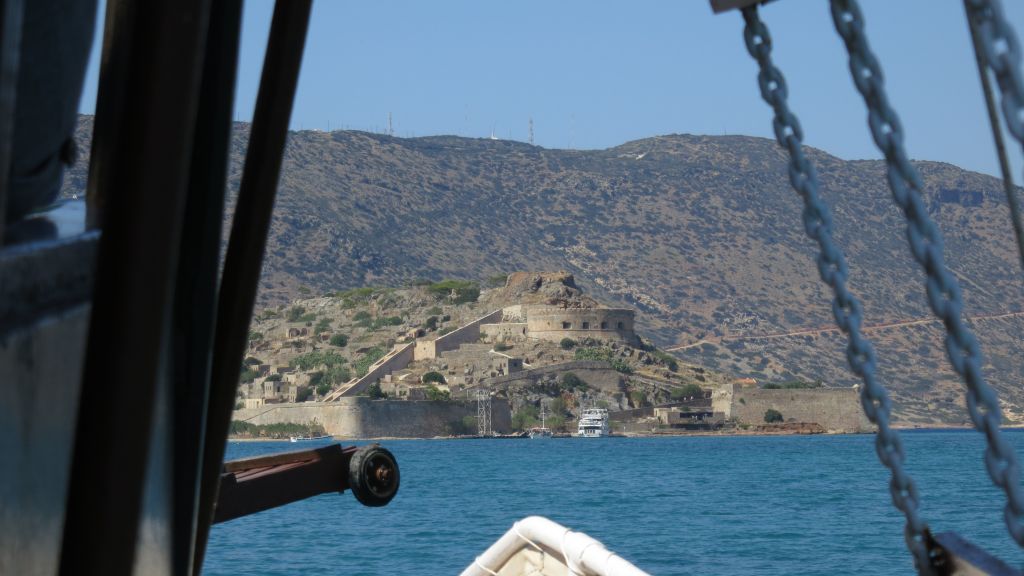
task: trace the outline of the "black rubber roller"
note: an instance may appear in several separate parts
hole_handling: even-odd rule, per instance
[[[397,493],[400,482],[400,476],[398,464],[391,452],[386,449],[376,445],[359,448],[353,455],[349,463],[348,481],[350,490],[359,502],[366,506],[377,507],[387,505]]]

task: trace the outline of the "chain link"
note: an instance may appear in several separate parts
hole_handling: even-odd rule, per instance
[[[1002,142],[1001,132],[993,104],[987,70],[991,70],[997,80],[1002,95],[1001,104],[1004,119],[1011,133],[1020,144],[1024,145],[1021,123],[1024,116],[1024,84],[1021,80],[1021,56],[1018,40],[1005,18],[1001,4],[998,0],[965,0],[964,2],[989,115],[1004,178],[1004,187],[1022,265],[1024,267],[1024,226],[1021,222],[1020,209]]]
[[[982,358],[978,342],[961,317],[963,307],[959,284],[944,264],[942,236],[926,211],[922,198],[923,185],[919,174],[909,161],[903,143],[903,132],[898,117],[888,103],[882,71],[870,48],[864,30],[864,22],[857,0],[831,0],[831,9],[834,23],[847,48],[851,75],[868,108],[870,132],[886,159],[889,186],[907,221],[907,235],[912,254],[927,274],[927,294],[930,307],[945,325],[947,354],[954,369],[965,381],[967,388],[967,404],[971,419],[976,428],[984,433],[987,441],[984,459],[989,476],[1006,494],[1007,503],[1004,509],[1004,520],[1011,535],[1018,544],[1024,546],[1024,503],[1020,490],[1019,470],[1015,452],[1000,433],[1001,413],[997,396],[982,375]],[[1008,119],[1009,128],[1015,135],[1021,133],[1021,122],[1018,116],[1015,121]],[[990,54],[991,61],[1003,60],[1000,54]],[[1004,99],[1004,112],[1009,109]],[[988,26],[990,37],[994,27]]]
[[[742,9],[746,24],[744,35],[748,51],[759,65],[758,80],[762,97],[774,110],[773,126],[778,143],[788,151],[790,160],[788,170],[791,184],[803,199],[803,223],[807,235],[818,243],[819,249],[817,264],[821,278],[833,291],[832,308],[836,323],[848,336],[846,355],[852,371],[861,378],[860,399],[866,415],[878,428],[875,444],[879,460],[891,471],[890,490],[894,506],[905,515],[904,537],[920,574],[932,573],[924,534],[927,528],[918,513],[919,499],[915,484],[904,469],[905,455],[899,435],[890,427],[891,403],[886,390],[876,379],[877,362],[874,348],[861,332],[863,318],[860,302],[847,288],[848,272],[846,260],[833,238],[833,225],[830,209],[821,201],[816,170],[804,154],[802,129],[798,120],[788,107],[788,90],[782,73],[774,65],[771,58],[772,43],[768,30],[760,19],[756,5]]]
[[[1008,130],[1018,141],[1024,144],[1024,82],[1021,71],[1021,50],[1016,35],[1004,16],[1001,4],[998,0],[968,0],[966,4],[969,16],[978,26],[986,63],[995,75],[1002,94],[1001,106]]]

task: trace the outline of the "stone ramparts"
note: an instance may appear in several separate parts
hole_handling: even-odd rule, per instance
[[[458,430],[465,416],[477,416],[477,402],[371,400],[360,396],[328,403],[314,402],[266,405],[256,408],[238,410],[234,412],[233,419],[260,425],[279,423],[321,424],[330,435],[346,438],[363,439],[391,437],[426,438],[451,434]],[[492,398],[492,427],[496,432],[507,433],[511,428],[511,417],[508,401]]]
[[[463,344],[477,342],[480,338],[480,326],[484,324],[500,322],[503,311],[499,309],[492,312],[434,340],[417,341],[415,345],[414,360],[434,359],[443,352],[457,349]]]
[[[328,398],[332,400],[342,397],[356,396],[363,392],[372,384],[386,375],[405,368],[412,362],[414,355],[414,343],[410,343],[396,347],[387,355],[371,365],[366,375],[349,384]]]
[[[777,389],[767,389],[740,387],[731,384],[713,393],[713,408],[715,412],[722,412],[726,418],[735,419],[739,424],[754,425],[765,425],[764,417],[767,410],[772,409],[781,413],[785,422],[816,423],[830,433],[854,433],[875,431],[873,425],[867,420],[860,403],[859,394],[857,388]]]
[[[548,376],[555,376],[567,372],[572,372],[589,385],[606,392],[612,393],[621,391],[622,378],[620,374],[611,368],[607,362],[601,361],[582,360],[562,363],[531,369],[486,379],[481,382],[482,386],[492,388],[496,387],[530,385],[538,382]]]

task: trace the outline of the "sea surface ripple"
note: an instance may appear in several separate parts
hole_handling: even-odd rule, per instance
[[[401,471],[401,491],[388,507],[366,509],[349,494],[322,496],[218,525],[212,530],[204,573],[210,575],[338,574],[343,575],[456,575],[521,517],[539,514],[587,534],[651,574],[913,574],[913,566],[902,540],[902,516],[891,506],[887,474],[875,458],[874,435],[845,436],[701,437],[522,440],[423,440],[381,442],[397,457]],[[982,436],[972,431],[911,431],[903,434],[910,472],[918,483],[923,515],[935,532],[955,531],[1015,566],[1024,566],[1024,552],[1012,542],[1002,524],[1003,497],[984,473]],[[226,456],[231,459],[313,446],[306,443],[230,443]],[[1007,431],[1008,438],[1020,453],[1024,446],[1024,431]]]

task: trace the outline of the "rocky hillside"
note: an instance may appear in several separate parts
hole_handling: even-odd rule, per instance
[[[813,243],[805,237],[800,219],[801,203],[788,184],[784,153],[772,141],[752,137],[671,135],[640,140],[602,151],[551,150],[516,142],[451,137],[399,138],[367,133],[306,131],[291,134],[261,287],[261,304],[285,303],[304,287],[317,293],[374,285],[400,285],[420,277],[482,279],[512,269],[566,269],[599,300],[639,308],[638,329],[663,346],[698,344],[679,352],[686,358],[759,380],[822,379],[837,385],[854,383],[841,357],[842,338],[817,330],[832,326],[827,292],[817,277]],[[928,318],[922,277],[908,255],[901,216],[891,201],[881,161],[845,161],[813,149],[809,154],[820,170],[824,198],[835,208],[836,236],[849,255],[852,288],[864,301],[868,325],[902,325],[876,332],[883,378],[895,391],[899,416],[908,421],[963,421],[961,386],[944,359],[939,328],[915,321]],[[947,260],[963,285],[968,316],[985,317],[1021,311],[1021,282],[1004,197],[996,179],[935,162],[919,162],[930,210],[945,232]],[[1020,315],[973,321],[986,352],[988,374],[1012,413],[1024,413],[1021,363],[1024,320]],[[237,192],[248,126],[239,124],[232,147],[231,195]],[[68,180],[66,193],[80,192],[85,174],[81,163]],[[83,141],[88,134],[88,118],[80,131]],[[764,341],[741,338],[777,335]]]

